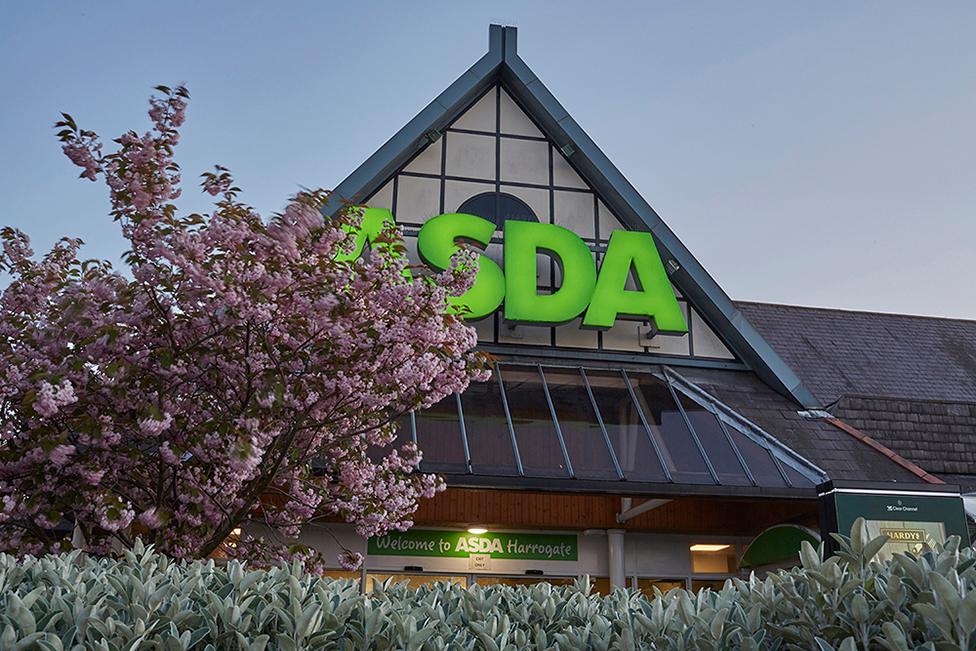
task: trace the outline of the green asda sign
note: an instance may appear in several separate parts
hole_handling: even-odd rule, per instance
[[[413,529],[404,532],[392,532],[384,536],[369,539],[367,549],[368,555],[440,557],[467,558],[471,555],[489,555],[494,559],[576,561],[578,557],[577,536],[569,534],[502,533],[471,534],[466,532]]]
[[[462,296],[453,299],[454,304],[466,308],[465,317],[472,320],[487,316],[502,306],[505,320],[533,324],[557,324],[567,322],[582,316],[583,327],[607,329],[620,317],[654,321],[659,332],[687,333],[687,326],[650,233],[637,231],[613,231],[599,271],[587,243],[570,230],[557,225],[507,220],[503,225],[504,269],[485,255],[481,255],[474,285]],[[451,213],[430,218],[421,228],[418,239],[418,251],[425,263],[440,272],[449,267],[452,255],[459,250],[460,241],[483,248],[488,245],[496,229],[493,222],[471,214]],[[393,217],[388,209],[367,208],[350,257],[358,257],[367,242],[372,243]],[[552,255],[562,271],[562,286],[550,293],[540,293],[535,279],[538,254]],[[627,289],[626,284],[632,272],[639,289]]]

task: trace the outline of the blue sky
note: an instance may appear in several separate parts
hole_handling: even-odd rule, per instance
[[[5,95],[0,114],[0,195],[6,204],[0,221],[30,232],[40,252],[63,234],[83,237],[88,255],[117,261],[124,245],[109,217],[104,187],[76,179],[77,172],[61,154],[50,127],[62,109],[105,136],[147,127],[146,98],[153,85],[186,83],[193,97],[178,156],[188,182],[217,161],[233,170],[248,202],[264,213],[278,210],[300,186],[331,188],[486,51],[489,22],[518,25],[520,54],[733,298],[800,304],[976,318],[974,245],[976,238],[976,2],[860,2],[614,3],[566,2],[403,3],[133,2],[7,4],[0,28],[0,79]],[[204,199],[191,184],[181,205],[205,210]]]

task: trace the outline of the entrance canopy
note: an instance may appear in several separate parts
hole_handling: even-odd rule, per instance
[[[821,540],[819,535],[811,529],[799,525],[789,524],[781,524],[770,527],[757,536],[748,546],[739,564],[739,569],[752,569],[775,566],[786,564],[793,565],[798,563],[799,555],[803,541],[810,543],[815,549],[819,547]]]
[[[412,414],[401,428],[401,436],[412,436],[424,454],[421,470],[446,475],[449,485],[589,491],[644,494],[690,494],[794,496],[813,497],[815,485],[826,477],[823,471],[665,366],[650,369],[596,368],[504,362],[496,365],[490,381],[471,385],[463,394],[451,396],[423,412]]]

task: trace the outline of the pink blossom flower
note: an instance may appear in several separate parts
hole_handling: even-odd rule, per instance
[[[56,445],[48,455],[48,459],[53,466],[61,467],[68,463],[71,454],[75,451],[75,447],[70,445]]]
[[[159,451],[160,457],[164,463],[171,465],[177,465],[180,460],[169,446],[169,442],[168,441],[159,446]]]
[[[77,401],[72,385],[68,380],[64,380],[56,387],[46,381],[42,381],[38,390],[36,398],[33,405],[34,411],[43,417],[48,418],[56,414],[60,408]]]
[[[339,563],[342,568],[347,571],[357,571],[362,565],[364,558],[361,553],[345,549],[340,554],[338,558]]]
[[[105,474],[106,470],[93,470],[85,469],[81,471],[82,479],[87,483],[93,485],[97,485]]]
[[[140,514],[139,519],[140,522],[150,529],[155,529],[162,526],[163,522],[156,508],[153,507]]]
[[[172,416],[168,413],[164,413],[161,419],[150,418],[142,419],[138,421],[139,428],[144,435],[156,437],[163,433],[172,424],[173,420]]]

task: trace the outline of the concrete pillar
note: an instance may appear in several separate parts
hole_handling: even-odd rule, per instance
[[[609,576],[610,584],[612,588],[619,587],[626,587],[626,573],[624,552],[625,530],[621,529],[607,529]]]

